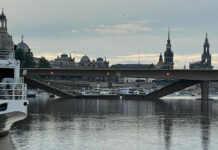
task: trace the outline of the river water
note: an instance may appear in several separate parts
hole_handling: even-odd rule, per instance
[[[9,135],[0,139],[0,149],[21,150],[202,150],[218,150],[218,101],[214,100],[213,101],[203,102],[199,100],[176,100],[172,99],[168,100],[152,101],[122,100],[84,100],[78,99],[58,100],[32,99],[30,101],[28,117],[24,120],[14,124]]]

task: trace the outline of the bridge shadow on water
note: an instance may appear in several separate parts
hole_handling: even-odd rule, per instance
[[[96,100],[68,99],[66,100],[60,99],[58,100],[31,100],[29,107],[29,114],[28,118],[15,124],[12,129],[12,139],[14,136],[16,140],[12,140],[17,147],[22,146],[16,142],[22,141],[22,145],[28,145],[33,137],[32,138],[31,132],[37,132],[33,130],[37,123],[42,123],[39,130],[48,130],[44,123],[49,121],[58,122],[74,122],[78,117],[83,118],[92,117],[98,120],[103,120],[108,116],[114,116],[133,117],[140,120],[150,116],[154,116],[157,120],[158,137],[160,140],[163,139],[163,143],[159,143],[160,145],[163,144],[165,149],[168,150],[172,149],[172,145],[173,146],[176,150],[179,146],[175,148],[175,138],[178,142],[189,137],[180,137],[181,134],[179,130],[184,130],[183,127],[192,126],[187,128],[193,128],[193,134],[199,135],[201,145],[200,147],[204,150],[208,150],[210,146],[211,134],[210,128],[211,124],[211,119],[218,114],[218,109],[215,107],[218,106],[218,101],[214,101],[210,100],[209,101],[191,100],[169,100],[147,101],[121,100]],[[147,126],[147,122],[143,122],[143,126]],[[201,133],[195,131],[198,127]],[[105,126],[105,124],[101,124],[101,126]],[[27,139],[19,139],[24,137]],[[192,141],[187,141],[188,143]]]
[[[200,119],[201,137],[202,150],[207,150],[209,149],[210,139],[210,118],[213,113],[212,110],[212,101],[200,101],[199,104],[201,106],[193,108],[194,110],[198,110],[198,112],[195,111],[195,113],[200,113]],[[163,120],[159,120],[159,125],[161,129],[162,124],[164,129],[165,148],[166,150],[170,150],[171,148],[171,141],[173,137],[172,133],[173,131],[174,120],[175,120],[181,117],[187,117],[186,115],[190,116],[188,117],[194,117],[190,114],[188,113],[186,112],[191,111],[188,109],[184,111],[181,111],[182,106],[181,105],[180,110],[182,113],[186,113],[188,114],[179,114],[182,115],[176,117],[176,115],[171,113],[169,113],[169,110],[174,108],[168,108],[173,106],[172,105],[168,105],[165,107],[165,115]],[[177,115],[180,113],[178,113],[177,111]],[[216,113],[218,112],[213,112]],[[185,136],[184,138],[186,138]]]

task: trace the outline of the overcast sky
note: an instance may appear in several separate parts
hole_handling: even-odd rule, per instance
[[[62,53],[72,53],[76,51],[78,62],[80,56],[86,54],[92,58],[100,57],[107,57],[113,63],[138,63],[138,54],[140,49],[141,57],[141,63],[156,63],[160,52],[164,53],[167,37],[167,30],[169,26],[171,29],[172,51],[177,55],[175,60],[176,66],[180,66],[187,64],[191,61],[200,60],[200,55],[203,50],[203,44],[206,31],[208,33],[212,54],[217,53],[218,45],[218,15],[217,11],[218,1],[216,0],[159,0],[0,0],[1,7],[3,7],[8,20],[8,28],[9,32],[13,37],[14,43],[20,43],[21,34],[24,34],[24,40],[30,47],[33,51],[34,55],[39,56],[45,56],[51,59]],[[218,56],[214,55],[213,62],[216,65],[218,61]]]

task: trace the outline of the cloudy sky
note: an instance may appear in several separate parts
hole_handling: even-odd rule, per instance
[[[192,61],[200,60],[200,55],[203,50],[203,42],[205,37],[205,33],[208,32],[209,39],[213,56],[213,64],[218,66],[218,54],[216,50],[218,50],[218,12],[217,8],[218,4],[217,0],[160,0],[0,0],[0,4],[4,9],[8,19],[8,24],[9,32],[13,37],[14,43],[20,43],[21,34],[24,34],[24,40],[31,48],[35,56],[46,56],[49,60],[62,53],[76,53],[77,62],[82,55],[86,54],[92,58],[95,58],[99,56],[108,58],[112,64],[119,63],[138,63],[139,59],[139,50],[141,54],[140,59],[141,63],[156,63],[160,52],[164,53],[167,37],[167,30],[170,26],[171,32],[172,48],[175,54],[175,64],[178,68]]]

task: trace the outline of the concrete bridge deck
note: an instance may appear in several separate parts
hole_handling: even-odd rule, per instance
[[[62,75],[77,76],[97,76],[97,77],[101,76],[116,77],[124,77],[145,78],[166,79],[171,79],[180,80],[176,83],[168,86],[146,96],[148,98],[159,98],[166,95],[177,91],[197,83],[201,83],[201,89],[202,99],[208,99],[209,87],[209,81],[218,81],[218,70],[114,70],[108,69],[104,70],[96,69],[66,69],[38,68],[22,68],[21,72],[23,76],[42,75],[47,75],[47,76],[51,75],[58,76]]]
[[[22,70],[21,68],[21,73],[26,72],[26,75],[30,76],[33,75],[50,75],[51,71],[54,75],[58,76],[61,75],[83,76],[110,76],[125,77],[146,78],[167,79],[189,80],[208,81],[218,81],[218,70],[113,70],[107,69],[107,70],[79,69],[63,69],[39,68],[23,68]]]

